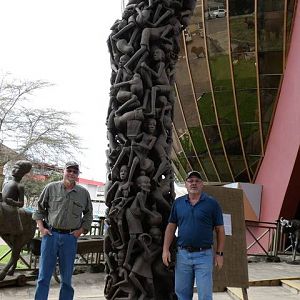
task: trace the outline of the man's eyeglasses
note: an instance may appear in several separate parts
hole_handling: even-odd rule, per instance
[[[72,173],[76,175],[80,172],[79,171],[74,169],[66,169],[67,173]]]
[[[185,181],[190,184],[193,183],[201,183],[201,180],[196,180],[198,179],[194,180],[189,179]]]

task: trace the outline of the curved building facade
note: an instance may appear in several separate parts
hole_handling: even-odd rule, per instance
[[[172,160],[175,172],[179,180],[183,179],[189,170],[196,169],[200,171],[206,181],[218,183],[237,182],[260,183],[263,187],[261,210],[261,220],[273,221],[280,215],[287,217],[300,217],[299,197],[300,191],[293,181],[299,169],[300,113],[300,107],[297,100],[297,91],[300,92],[294,79],[299,69],[294,61],[299,59],[294,49],[299,43],[296,32],[300,35],[295,24],[298,20],[299,10],[296,0],[221,0],[217,1],[203,0],[197,2],[196,8],[190,24],[182,34],[181,43],[181,51],[177,65],[176,82],[175,88],[177,99],[175,104]],[[277,203],[271,213],[267,213],[273,201]],[[280,152],[280,144],[291,151]],[[279,177],[284,173],[284,179]]]

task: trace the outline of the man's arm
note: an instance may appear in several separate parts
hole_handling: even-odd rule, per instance
[[[220,225],[215,227],[216,237],[217,244],[216,248],[216,252],[220,254],[218,254],[215,255],[215,266],[216,266],[220,269],[222,268],[224,259],[223,255],[219,255],[221,254],[219,253],[223,253],[225,244],[225,234],[224,225]]]
[[[93,219],[93,209],[91,200],[89,192],[87,190],[87,202],[85,210],[83,211],[83,215],[81,227],[80,229],[82,229],[82,233],[86,234],[90,229]]]
[[[40,232],[41,232],[42,236],[47,235],[52,235],[51,231],[48,229],[44,227],[43,220],[45,220],[47,215],[47,210],[46,208],[48,205],[49,192],[47,186],[46,186],[39,197],[37,210],[33,213],[32,217],[36,222]]]
[[[173,223],[169,223],[166,228],[165,233],[163,248],[162,258],[163,262],[167,267],[171,261],[171,256],[170,251],[169,249],[171,245],[175,235],[176,227],[177,229],[177,224]]]

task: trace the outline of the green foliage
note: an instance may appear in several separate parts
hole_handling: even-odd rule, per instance
[[[38,179],[30,176],[25,176],[22,181],[25,191],[25,195],[27,200],[26,205],[28,207],[35,207],[38,199],[42,191],[47,184],[54,181],[58,181],[62,179],[62,174],[61,174],[57,172],[52,172],[52,174],[45,180]]]
[[[252,28],[248,28],[248,26],[245,21],[245,16],[239,16],[241,17],[230,18],[230,26],[231,40],[234,42],[240,41],[249,43],[250,45],[254,45],[255,41],[255,30],[254,25]],[[248,20],[254,22],[254,17],[249,17],[248,15]]]
[[[0,245],[0,257],[2,257],[2,255],[6,254],[10,249],[8,245]],[[11,253],[8,254],[8,255],[3,258],[0,262],[0,265],[4,265],[7,264],[10,259],[11,255]],[[23,262],[19,260],[17,264],[17,268],[23,268],[26,266],[22,263]]]

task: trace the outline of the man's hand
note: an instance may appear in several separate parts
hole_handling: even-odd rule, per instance
[[[224,257],[219,255],[215,255],[215,267],[219,268],[217,269],[219,270],[223,267],[224,259]]]
[[[165,251],[163,251],[162,256],[162,258],[164,265],[168,267],[171,261],[171,255],[169,250]]]
[[[51,237],[52,233],[49,229],[48,229],[44,227],[40,228],[39,229],[39,230],[42,236],[50,235]]]
[[[70,233],[73,235],[77,238],[79,238],[80,235],[84,233],[84,229],[82,228],[78,228],[80,229],[75,230],[72,232]]]
[[[52,235],[51,229],[50,231],[48,228],[44,227],[43,220],[36,220],[38,228],[41,234],[41,236],[50,235]]]

